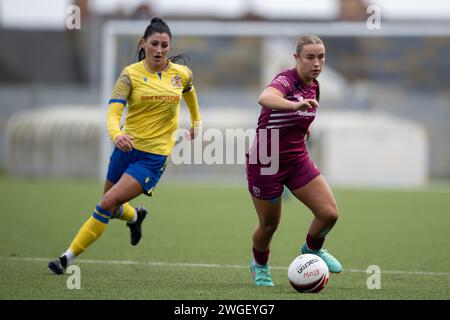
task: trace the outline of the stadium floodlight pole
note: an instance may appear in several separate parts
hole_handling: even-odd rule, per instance
[[[367,27],[366,22],[310,22],[306,23],[286,22],[259,22],[237,21],[220,21],[168,20],[172,33],[178,36],[208,36],[213,37],[230,36],[295,37],[301,34],[315,34],[319,36],[338,37],[350,36],[361,37],[389,37],[450,36],[450,21],[382,22],[381,28],[372,30]],[[101,80],[102,100],[102,107],[107,109],[107,103],[117,74],[115,69],[117,36],[139,36],[148,24],[148,20],[109,20],[103,26],[102,35],[103,39],[102,58],[102,76]],[[100,175],[103,179],[106,172],[109,155],[112,149],[112,145],[105,127],[102,142]]]

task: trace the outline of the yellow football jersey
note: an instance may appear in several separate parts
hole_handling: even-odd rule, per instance
[[[192,72],[188,67],[168,61],[167,67],[162,72],[154,72],[150,70],[143,60],[124,68],[114,87],[108,110],[108,130],[113,141],[119,135],[124,133],[132,137],[135,148],[142,151],[163,155],[170,155],[175,142],[172,137],[178,126],[178,119],[181,96],[185,99],[190,112],[192,126],[196,122],[200,122],[201,118],[198,108],[198,102],[192,80]],[[128,109],[123,128],[118,127],[125,104]]]

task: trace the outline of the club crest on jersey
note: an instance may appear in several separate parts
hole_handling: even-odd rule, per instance
[[[148,78],[144,76],[143,78],[144,82],[147,82]]]
[[[178,74],[176,74],[171,80],[173,86],[178,88],[182,87],[182,80]]]

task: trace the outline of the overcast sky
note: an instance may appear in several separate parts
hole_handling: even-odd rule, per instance
[[[251,10],[256,13],[269,18],[328,18],[333,19],[339,15],[339,0],[228,0],[224,1],[202,0],[89,0],[91,9],[100,13],[111,13],[120,8],[131,13],[140,3],[149,3],[157,14],[163,15],[174,14],[193,15],[206,14],[221,17],[234,17]],[[64,28],[67,15],[67,8],[73,0],[0,0],[0,25],[4,27],[17,28],[27,28],[60,29]],[[378,5],[381,9],[382,18],[390,19],[443,19],[450,20],[450,0],[365,0],[365,2]]]

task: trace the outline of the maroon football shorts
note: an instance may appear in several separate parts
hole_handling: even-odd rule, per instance
[[[313,161],[308,158],[310,157],[305,157],[302,159],[296,159],[283,163],[282,161],[279,165],[279,169],[277,173],[272,175],[261,175],[261,168],[264,168],[259,164],[249,164],[247,159],[246,169],[249,192],[255,197],[266,200],[272,200],[281,196],[285,186],[291,190],[295,190],[304,186],[321,174],[320,170],[314,165]]]

